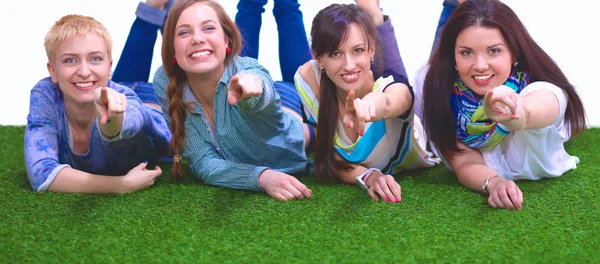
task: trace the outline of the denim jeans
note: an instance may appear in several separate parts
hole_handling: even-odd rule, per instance
[[[137,17],[132,25],[124,47],[112,77],[113,81],[129,87],[135,91],[143,103],[150,103],[159,104],[157,97],[155,96],[152,84],[149,80],[150,73],[154,49],[160,27],[145,21]]]
[[[456,8],[458,4],[459,3],[455,0],[445,0],[443,4],[443,9],[440,15],[437,28],[435,34],[435,36],[430,56],[433,56],[439,45],[439,43],[442,31],[444,26],[451,15]]]
[[[298,68],[312,58],[304,25],[303,17],[298,0],[274,0],[273,14],[277,24],[279,47],[279,55],[280,67],[283,81],[287,82],[294,83],[293,77]],[[246,56],[258,59],[260,32],[262,21],[262,14],[265,10],[263,5],[266,5],[268,0],[239,0],[237,7],[238,11],[235,17],[235,21],[242,35],[244,42],[240,56]]]

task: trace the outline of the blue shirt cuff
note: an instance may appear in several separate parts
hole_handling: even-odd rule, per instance
[[[145,2],[140,2],[136,11],[136,16],[145,21],[158,26],[162,27],[164,23],[167,16],[167,11],[165,10],[157,9],[144,3]]]

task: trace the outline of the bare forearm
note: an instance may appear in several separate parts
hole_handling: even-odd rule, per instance
[[[483,193],[482,187],[484,180],[496,174],[495,171],[487,166],[483,157],[479,150],[471,148],[460,142],[457,142],[458,147],[463,151],[448,159],[450,164],[455,172],[460,183],[469,189]]]
[[[462,185],[474,191],[484,193],[482,186],[485,180],[490,177],[497,174],[494,170],[483,164],[467,163],[462,165],[455,169],[456,174],[459,181]]]
[[[124,119],[124,115],[122,112],[121,114],[117,114],[115,115],[111,118],[104,124],[100,124],[100,121],[98,124],[101,133],[105,136],[109,138],[111,138],[117,136],[121,131],[123,124]],[[100,120],[100,118],[97,119]]]
[[[512,131],[527,129],[536,129],[546,127],[551,125],[555,122],[559,115],[560,107],[559,102],[554,93],[546,90],[536,90],[523,97],[519,96],[519,102],[523,107],[518,107],[517,112],[520,118],[502,123]]]
[[[370,93],[365,96],[364,100],[372,101],[376,108],[375,121],[381,120],[386,118],[395,117],[399,116],[403,114],[410,108],[412,101],[412,97],[410,93],[409,89],[406,85],[399,83],[388,86],[384,92],[374,92]]]
[[[112,176],[96,175],[70,168],[63,168],[58,174],[48,189],[48,191],[56,192],[79,193],[122,193],[127,192],[123,182],[123,176]]]

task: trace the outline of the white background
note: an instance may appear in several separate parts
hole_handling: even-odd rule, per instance
[[[37,81],[48,75],[46,64],[47,60],[43,45],[44,36],[53,23],[64,15],[74,13],[92,16],[105,25],[113,37],[113,67],[115,66],[123,47],[131,25],[135,18],[135,10],[140,0],[54,0],[52,1],[10,1],[11,5],[4,5],[4,15],[0,16],[0,24],[4,27],[2,40],[0,44],[1,59],[0,79],[2,83],[0,91],[0,125],[25,125],[28,112],[30,90]],[[598,72],[600,59],[598,38],[600,30],[599,16],[596,1],[574,0],[569,1],[549,0],[504,0],[518,15],[540,46],[555,60],[578,90],[583,100],[590,126],[600,126],[600,103],[596,101],[599,93],[595,76]],[[410,79],[419,67],[425,63],[429,55],[443,0],[380,0],[385,14],[390,16],[395,27],[401,53]],[[273,0],[265,8],[260,43],[259,60],[271,73],[274,80],[279,80],[281,76],[277,54],[278,46],[276,24],[272,14]],[[306,29],[308,34],[313,16],[321,9],[332,3],[353,3],[353,0],[300,0]],[[158,38],[152,66],[151,80],[155,70],[161,65],[160,54],[161,37]],[[219,0],[231,17],[235,17],[237,0]]]

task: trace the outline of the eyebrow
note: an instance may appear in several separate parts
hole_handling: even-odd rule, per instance
[[[366,44],[362,42],[360,43],[359,43],[355,45],[350,47],[352,49],[357,49],[355,48],[366,46]],[[336,50],[340,50],[342,49],[338,47]]]
[[[73,53],[64,53],[66,54],[62,54],[61,57],[68,57],[79,56],[79,54]],[[86,54],[87,56],[92,55],[101,54],[99,55],[104,55],[104,53],[100,51],[94,51],[90,52]]]
[[[207,20],[206,20],[200,23],[200,25],[204,25],[212,22],[213,23],[217,23],[213,20],[209,19]],[[189,24],[183,24],[176,27],[176,29],[178,29],[182,27],[191,27],[191,25]]]
[[[487,49],[493,48],[499,46],[504,46],[504,44],[500,43],[498,43],[487,47],[486,49]],[[471,49],[472,49],[472,48],[464,46],[460,46],[457,48]]]

